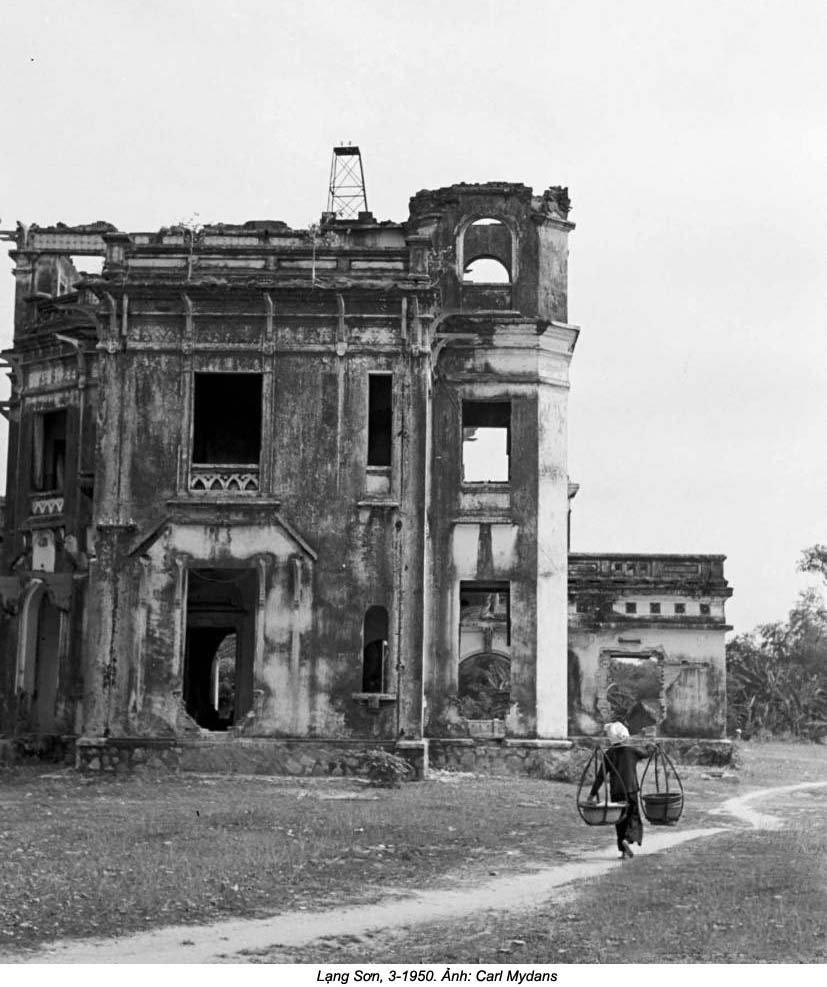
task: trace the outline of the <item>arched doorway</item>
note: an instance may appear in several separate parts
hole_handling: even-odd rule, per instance
[[[38,581],[31,586],[26,596],[21,613],[22,627],[17,685],[23,723],[31,730],[42,734],[56,731],[56,708],[59,676],[62,614],[49,595],[45,583]]]

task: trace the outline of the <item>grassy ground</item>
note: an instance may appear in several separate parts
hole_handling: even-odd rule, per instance
[[[693,963],[824,962],[827,958],[827,941],[825,937],[827,840],[823,823],[816,832],[726,834],[705,842],[686,844],[662,855],[625,862],[609,875],[592,883],[571,899],[518,915],[484,913],[461,922],[383,933],[359,941],[331,940],[324,944],[325,963],[375,962],[380,963]],[[259,962],[320,962],[320,948],[282,950],[255,957]]]
[[[162,925],[326,907],[380,899],[384,887],[448,886],[561,861],[606,843],[606,831],[584,827],[575,812],[573,786],[527,779],[483,779],[452,776],[391,790],[374,790],[351,781],[182,776],[147,780],[83,779],[71,772],[5,769],[0,778],[0,951],[27,949],[57,938],[123,934]],[[800,948],[813,958],[810,942],[824,913],[824,823],[810,811],[817,803],[801,796],[794,808],[794,835],[748,834],[688,845],[663,856],[636,860],[586,890],[570,904],[508,919],[485,916],[456,928],[418,929],[411,935],[375,937],[372,944],[330,944],[323,955],[299,952],[274,958],[289,960],[507,960],[512,962],[692,959],[702,946],[705,959],[798,958],[789,951]],[[745,761],[737,773],[694,768],[683,771],[687,795],[686,827],[710,823],[705,811],[743,789],[827,777],[824,748],[745,745]],[[761,941],[779,956],[752,956],[757,929],[768,931]],[[623,945],[629,922],[636,928],[634,948]],[[623,919],[619,933],[609,933],[620,913]],[[742,934],[743,948],[731,945]]]
[[[572,786],[541,781],[467,778],[411,784],[395,790],[373,789],[354,781],[181,776],[151,780],[86,780],[72,773],[19,770],[0,772],[0,951],[31,946],[55,938],[118,934],[179,922],[206,922],[233,916],[265,914],[379,899],[384,886],[438,885],[450,872],[450,881],[518,869],[524,861],[559,862],[582,847],[584,828],[572,811]]]

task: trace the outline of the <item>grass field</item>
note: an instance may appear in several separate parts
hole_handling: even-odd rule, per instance
[[[28,770],[6,771],[0,777],[0,949],[32,946],[54,938],[117,934],[177,922],[206,922],[230,916],[255,915],[378,899],[386,883],[401,887],[437,884],[447,875],[467,877],[520,867],[522,861],[553,863],[582,848],[584,828],[572,810],[572,787],[543,781],[466,778],[410,784],[394,790],[373,789],[353,781],[181,776],[153,780],[86,780],[70,772],[52,774]]]
[[[357,942],[332,940],[324,944],[324,961],[331,963],[617,963],[815,963],[827,961],[827,831],[819,808],[815,827],[796,825],[790,831],[727,834],[677,847],[666,854],[625,862],[609,875],[586,885],[568,901],[513,916],[490,912],[457,922],[382,933]],[[319,961],[319,946],[259,955],[256,960],[301,963]]]
[[[232,916],[251,916],[379,900],[385,887],[447,887],[563,861],[607,842],[606,830],[585,828],[574,811],[574,786],[534,780],[448,776],[391,790],[376,790],[354,781],[182,776],[151,779],[84,779],[73,773],[19,768],[0,770],[0,952],[28,950],[52,939],[121,934],[179,922],[203,923]],[[823,956],[825,900],[825,825],[816,800],[803,797],[783,807],[792,823],[785,833],[744,833],[693,843],[657,857],[639,858],[584,890],[568,904],[506,919],[483,915],[454,929],[417,927],[413,934],[376,936],[370,943],[328,943],[324,955],[297,952],[277,957],[288,961],[336,960],[565,962],[808,959]],[[738,773],[686,768],[687,826],[710,824],[706,811],[744,789],[827,778],[824,748],[747,744]]]

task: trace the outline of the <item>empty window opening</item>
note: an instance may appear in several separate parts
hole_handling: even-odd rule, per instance
[[[194,378],[193,433],[193,463],[200,465],[233,465],[258,466],[261,452],[262,400],[262,375],[257,373],[196,373]]]
[[[653,602],[649,604],[649,610],[650,614],[655,615],[661,615],[661,604],[658,602]]]
[[[78,275],[99,275],[102,273],[104,258],[102,255],[73,255],[69,258]]]
[[[465,267],[463,274],[463,282],[474,284],[510,284],[511,279],[508,269],[500,261],[493,258],[477,258]]]
[[[463,449],[463,482],[508,482],[510,474],[510,402],[486,402],[464,401],[462,409]]]
[[[710,605],[702,602],[699,606],[700,615],[705,616],[709,616],[711,611]]]
[[[66,458],[66,434],[67,414],[66,409],[34,415],[33,420],[33,468],[32,485],[34,490],[60,492],[64,491]]]
[[[363,660],[362,691],[366,693],[386,693],[388,680],[388,612],[384,606],[370,606],[366,612],[363,625]]]
[[[391,466],[392,439],[392,376],[388,374],[370,374],[369,378],[368,411],[368,441],[367,466],[386,467]]]
[[[625,605],[625,610],[626,614],[637,614],[637,604],[633,602],[627,602]]]
[[[252,700],[252,677],[254,642],[254,610],[256,575],[249,569],[191,569],[188,575],[186,648],[184,666],[184,701],[187,712],[199,727],[213,731],[227,731],[249,710]]]
[[[467,654],[469,650],[484,651],[508,649],[510,645],[510,588],[507,582],[488,583],[476,582],[461,582],[460,587],[460,654]]]
[[[654,725],[662,720],[664,714],[662,702],[663,668],[656,655],[613,654],[608,663],[608,682],[606,696],[613,718],[625,722],[632,733],[637,733],[644,727]]]
[[[684,615],[686,612],[686,605],[683,603],[674,603],[674,611],[676,615]]]

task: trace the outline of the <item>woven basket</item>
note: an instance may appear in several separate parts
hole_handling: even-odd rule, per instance
[[[681,792],[661,792],[641,795],[641,800],[644,814],[649,822],[653,825],[675,825],[681,816],[683,808],[683,796]]]
[[[581,816],[586,823],[593,826],[615,824],[621,820],[627,811],[627,805],[624,801],[620,803],[614,802],[599,803],[595,802],[581,802],[577,804]]]

